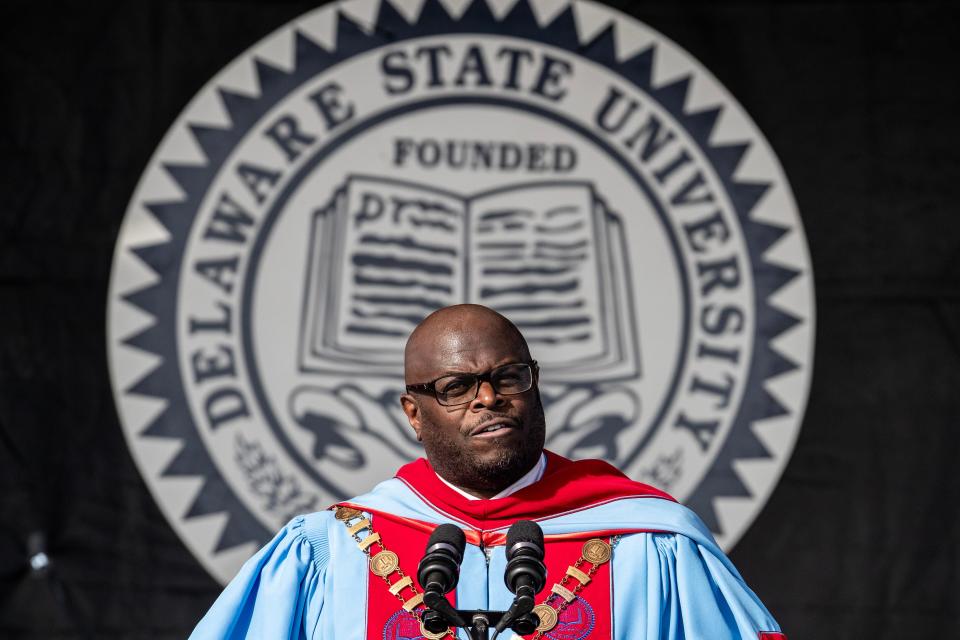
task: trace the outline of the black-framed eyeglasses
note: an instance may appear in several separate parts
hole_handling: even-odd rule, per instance
[[[503,395],[514,395],[526,392],[532,388],[534,377],[538,369],[536,360],[529,363],[514,363],[501,366],[484,373],[459,373],[446,375],[426,383],[406,385],[407,391],[433,394],[440,405],[448,406],[470,403],[477,397],[481,382],[486,381],[490,383],[496,393]]]

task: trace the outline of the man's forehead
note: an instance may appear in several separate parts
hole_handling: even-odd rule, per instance
[[[514,326],[502,316],[486,308],[465,305],[461,307],[447,308],[428,317],[414,332],[409,339],[405,355],[405,377],[408,383],[417,382],[426,377],[441,375],[446,371],[471,369],[479,365],[485,366],[501,361],[521,361],[529,358],[526,347],[521,336]]]

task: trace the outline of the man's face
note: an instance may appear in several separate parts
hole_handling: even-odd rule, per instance
[[[496,392],[488,381],[481,382],[477,398],[466,404],[442,407],[431,394],[405,394],[402,403],[411,425],[424,445],[427,457],[436,471],[449,482],[479,495],[493,495],[519,478],[535,464],[543,448],[545,433],[545,420],[535,379],[531,390],[515,395],[504,395]],[[529,362],[529,356],[518,340],[494,328],[477,327],[471,330],[447,331],[440,334],[407,377],[409,383],[427,382],[445,375],[460,373],[484,373],[506,364]],[[496,425],[502,428],[489,432],[484,430]]]

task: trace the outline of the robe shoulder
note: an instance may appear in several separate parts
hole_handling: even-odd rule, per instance
[[[714,540],[708,529],[692,511],[675,503],[664,506],[662,515],[672,516],[658,521],[664,524],[680,525],[660,532],[652,531],[624,535],[618,541],[615,551],[616,592],[614,618],[618,624],[617,637],[675,639],[708,637],[712,640],[754,639],[779,637],[780,627]]]
[[[315,634],[315,626],[323,605],[323,583],[330,557],[331,528],[336,522],[331,511],[326,511],[293,517],[272,539],[244,564],[191,634],[190,640],[265,638],[280,639],[312,639]]]

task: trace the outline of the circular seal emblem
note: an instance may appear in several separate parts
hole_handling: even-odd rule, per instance
[[[596,623],[595,614],[593,608],[586,600],[578,597],[564,607],[559,614],[555,612],[550,619],[553,624],[549,630],[544,631],[544,637],[550,640],[581,640],[589,637]]]
[[[539,632],[543,633],[548,631],[555,627],[558,621],[558,617],[556,609],[546,604],[538,604],[533,609],[533,613],[536,614],[540,622],[536,629]]]
[[[703,66],[653,28],[591,2],[370,0],[327,5],[283,27],[239,57],[205,86],[174,123],[149,164],[133,196],[117,241],[108,302],[109,359],[117,407],[134,457],[168,519],[203,564],[222,581],[294,514],[325,508],[370,488],[422,453],[400,409],[403,344],[410,330],[433,309],[471,301],[496,308],[519,326],[539,362],[550,449],[568,457],[603,457],[632,477],[668,491],[700,513],[724,547],[731,547],[758,513],[785,465],[801,422],[811,370],[814,313],[811,270],[803,230],[786,178],[768,144],[744,111]]]
[[[593,565],[598,565],[603,564],[610,560],[612,554],[612,550],[609,544],[602,540],[598,539],[591,539],[584,544],[582,550],[582,557]]]
[[[386,577],[396,570],[399,565],[399,559],[394,552],[387,550],[382,550],[370,559],[371,572],[380,577]]]
[[[433,633],[424,628],[420,620],[411,613],[401,609],[390,617],[384,627],[382,635],[383,640],[437,640],[447,635],[446,632],[442,633]]]

